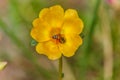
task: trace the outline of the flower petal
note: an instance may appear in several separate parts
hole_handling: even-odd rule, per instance
[[[48,42],[38,43],[38,45],[36,46],[36,50],[39,54],[43,54],[47,56],[48,56],[49,59],[54,60],[60,58],[62,54],[61,53],[57,45],[52,41],[46,41]]]
[[[32,28],[31,33],[32,38],[39,42],[47,41],[50,40],[50,32],[51,28],[46,25],[48,24],[45,24],[42,20],[38,18],[37,20],[36,18],[33,22],[33,26],[35,27]]]
[[[64,19],[65,17],[64,22],[62,30],[62,33],[67,34],[73,33],[72,34],[74,33],[75,34],[80,34],[82,32],[83,28],[83,22],[82,21],[78,16],[76,11],[72,9],[68,9],[65,13],[65,15]]]
[[[78,35],[67,35],[65,36],[66,40],[64,44],[60,44],[59,46],[60,50],[63,54],[64,56],[69,57],[73,56],[75,53],[75,52],[82,43],[82,40],[80,36]]]
[[[48,23],[50,27],[56,27],[54,28],[61,27],[63,20],[64,15],[64,11],[62,7],[60,5],[56,5],[54,6],[49,8],[45,8],[40,12],[39,17],[44,21]]]
[[[65,12],[65,18],[79,18],[77,11],[73,9],[67,9]]]

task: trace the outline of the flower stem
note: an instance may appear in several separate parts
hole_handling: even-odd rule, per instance
[[[59,60],[59,80],[62,80],[62,56]]]

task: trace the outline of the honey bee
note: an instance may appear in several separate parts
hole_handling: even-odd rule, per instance
[[[55,35],[51,37],[54,39],[58,39],[57,40],[60,38],[59,35]]]
[[[52,38],[57,40],[61,43],[63,43],[61,44],[65,43],[65,38],[60,35],[56,35],[52,36]]]
[[[61,37],[59,40],[59,42],[63,44],[64,42],[65,44],[65,38]]]

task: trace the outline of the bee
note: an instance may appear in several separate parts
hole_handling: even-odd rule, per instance
[[[59,35],[56,35],[52,36],[52,38],[57,40],[61,37]]]
[[[64,42],[65,44],[65,38],[63,37],[62,36],[59,40],[59,42],[63,44]]]
[[[65,43],[65,38],[60,35],[56,35],[52,36],[52,38],[58,40],[61,44]]]

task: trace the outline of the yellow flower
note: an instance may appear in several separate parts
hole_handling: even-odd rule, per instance
[[[72,9],[68,9],[64,12],[63,8],[59,5],[56,5],[49,8],[45,8],[41,10],[39,14],[39,18],[35,19],[33,22],[33,27],[31,31],[31,35],[33,39],[35,39],[38,43],[36,47],[36,51],[40,54],[44,54],[44,55],[48,56],[49,59],[54,60],[59,58],[63,55],[62,54],[67,57],[69,57],[73,56],[78,47],[82,44],[82,40],[80,36],[78,35],[82,32],[83,28],[83,23],[81,19],[79,17],[76,10]]]
[[[7,62],[0,62],[0,71],[6,66]]]

